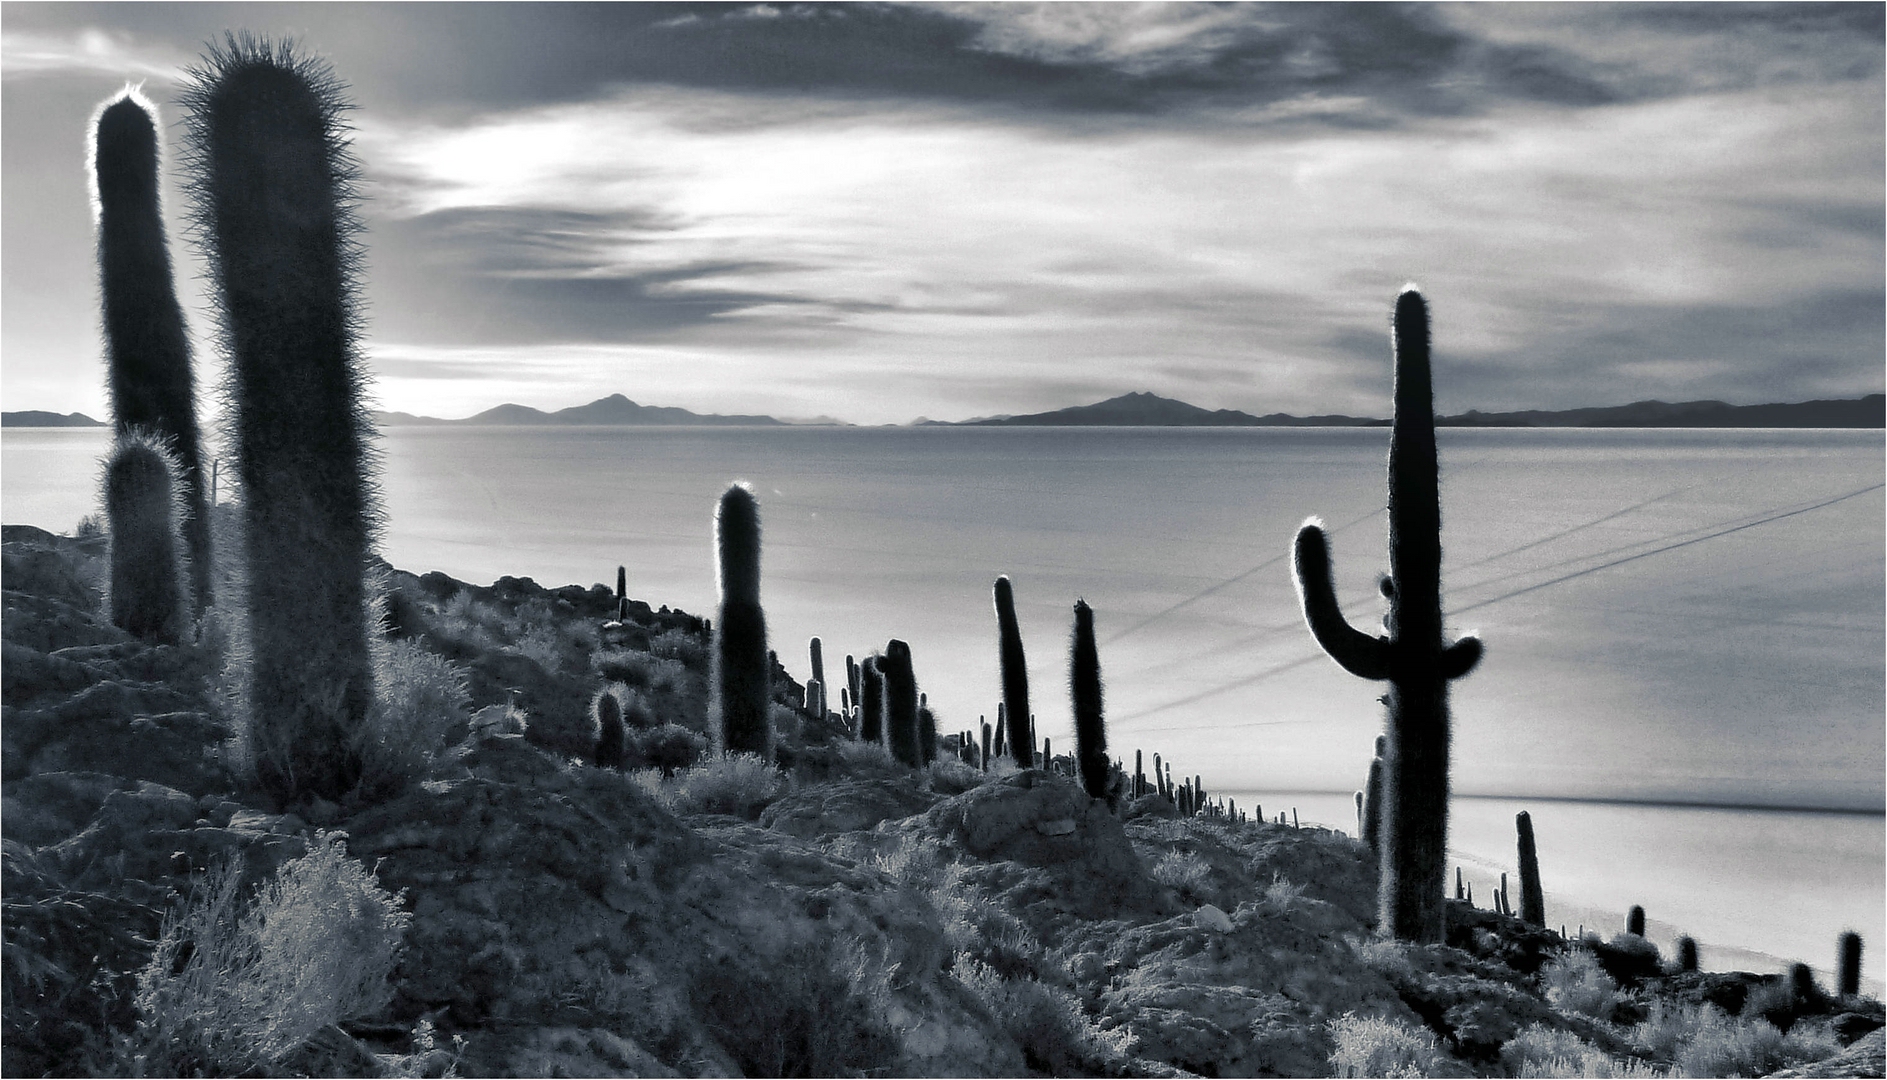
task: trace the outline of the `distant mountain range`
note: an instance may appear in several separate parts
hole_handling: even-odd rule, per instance
[[[1642,401],[1627,405],[1555,411],[1484,413],[1474,409],[1460,415],[1437,417],[1438,426],[1525,427],[1785,427],[1887,428],[1887,395],[1873,394],[1856,399],[1811,401],[1802,403],[1734,406],[1718,401],[1697,401],[1672,404],[1659,401]],[[1387,426],[1388,419],[1329,415],[1299,417],[1279,412],[1260,416],[1229,409],[1209,410],[1147,392],[1126,394],[1094,404],[1019,416],[980,418],[949,426]],[[931,426],[946,422],[926,421]]]
[[[1643,401],[1621,406],[1489,413],[1474,411],[1436,418],[1438,426],[1505,427],[1887,428],[1887,394],[1870,394],[1860,398],[1742,406],[1716,401],[1681,402]],[[1231,409],[1211,410],[1140,391],[1093,404],[1034,414],[977,418],[958,422],[921,420],[919,426],[1387,426],[1390,420],[1339,415],[1296,416],[1279,412],[1258,416]],[[464,419],[442,419],[399,412],[375,413],[382,426],[493,425],[524,426],[581,425],[705,425],[734,426],[843,425],[830,417],[789,421],[761,415],[698,414],[683,408],[640,405],[620,394],[552,412],[506,403]],[[83,414],[26,411],[0,413],[0,423],[7,427],[83,427],[104,425]]]

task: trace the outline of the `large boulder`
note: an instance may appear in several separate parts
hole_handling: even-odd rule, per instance
[[[760,824],[764,827],[800,837],[812,837],[838,833],[868,830],[885,821],[903,819],[925,812],[938,801],[936,796],[917,788],[909,780],[874,779],[843,781],[809,787],[788,794],[770,805],[761,815]]]

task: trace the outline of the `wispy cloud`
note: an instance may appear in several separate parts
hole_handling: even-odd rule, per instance
[[[195,59],[194,54],[140,40],[126,32],[90,26],[64,33],[16,31],[0,32],[0,68],[7,79],[74,73],[102,74],[134,81],[146,79],[174,82],[181,78],[184,68]]]

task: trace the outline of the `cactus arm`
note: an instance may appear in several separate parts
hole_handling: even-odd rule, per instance
[[[1468,636],[1460,639],[1442,651],[1440,669],[1444,678],[1451,680],[1463,677],[1472,671],[1481,659],[1483,652],[1482,640],[1474,636]]]
[[[1335,596],[1333,574],[1326,536],[1320,526],[1313,522],[1304,524],[1297,535],[1294,556],[1294,568],[1301,606],[1310,630],[1320,646],[1345,670],[1360,677],[1377,680],[1390,678],[1390,645],[1386,639],[1365,634],[1351,627],[1343,617]]]

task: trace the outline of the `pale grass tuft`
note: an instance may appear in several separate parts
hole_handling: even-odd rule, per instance
[[[1335,1077],[1415,1078],[1458,1074],[1436,1045],[1433,1034],[1425,1029],[1402,1022],[1376,1017],[1360,1017],[1352,1012],[1330,1021],[1329,1030],[1335,1047],[1329,1060]]]

